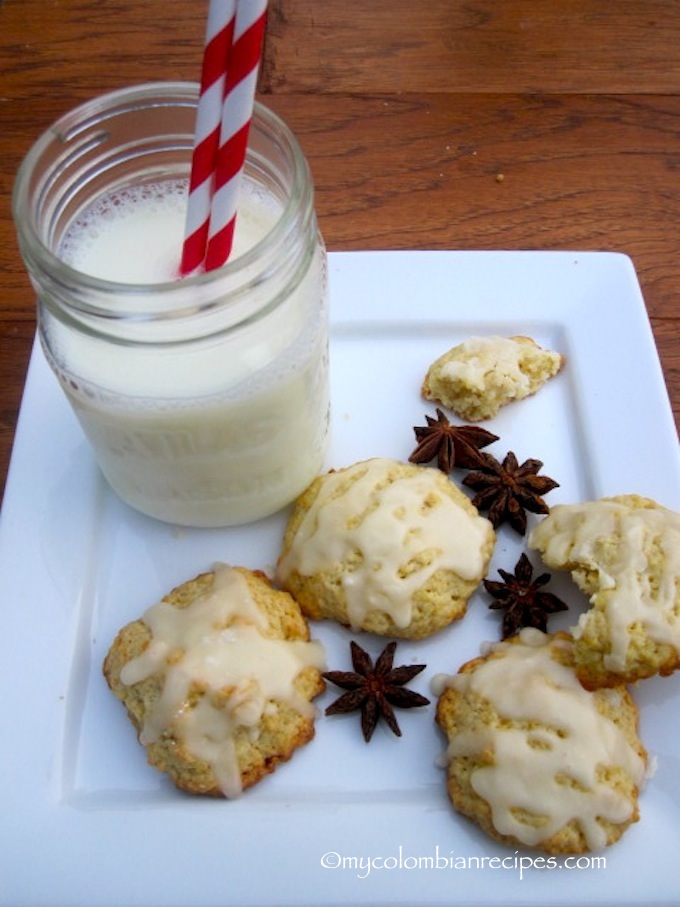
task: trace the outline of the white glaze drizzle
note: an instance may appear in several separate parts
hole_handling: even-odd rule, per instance
[[[631,627],[639,624],[655,642],[669,644],[680,651],[680,514],[663,508],[634,508],[618,501],[604,499],[599,501],[555,506],[550,513],[532,532],[529,539],[530,546],[539,550],[548,564],[555,567],[585,568],[596,573],[598,589],[590,600],[604,611],[608,627],[611,649],[603,658],[604,667],[615,672],[625,670]],[[590,619],[590,612],[585,612],[572,632],[575,638],[580,638]],[[655,547],[663,556],[663,570],[650,566],[650,555]],[[601,555],[604,545],[607,555]]]
[[[489,658],[472,673],[460,673],[449,679],[448,684],[461,693],[473,693],[490,703],[500,718],[513,723],[453,735],[446,753],[447,760],[464,755],[492,754],[492,764],[474,769],[471,779],[473,790],[491,805],[493,826],[501,833],[513,836],[527,846],[534,846],[556,833],[573,819],[577,819],[590,849],[597,850],[606,845],[606,833],[598,818],[621,824],[630,818],[634,807],[629,799],[599,777],[597,771],[610,766],[622,766],[638,788],[645,780],[645,764],[618,727],[595,708],[594,694],[584,690],[571,669],[555,661],[550,654],[554,647],[571,644],[562,640],[549,641],[541,631],[523,630],[518,644],[498,643],[491,648],[503,656]],[[522,812],[540,818],[537,826],[522,820]],[[603,695],[616,696],[620,691],[612,690]]]
[[[303,716],[313,717],[315,707],[294,688],[294,680],[307,665],[325,669],[325,656],[320,643],[266,637],[267,620],[253,599],[245,579],[238,571],[225,565],[215,565],[213,588],[184,609],[160,601],[145,612],[142,620],[151,628],[152,636],[146,650],[122,668],[121,681],[128,686],[158,673],[164,673],[164,683],[161,696],[147,715],[140,733],[140,741],[145,744],[156,742],[170,725],[190,752],[210,765],[220,788],[226,797],[236,797],[241,791],[241,779],[233,737],[237,728],[249,728],[255,740],[262,716],[272,700],[288,704]],[[204,693],[192,709],[189,702],[191,690],[198,686]]]
[[[458,349],[458,354],[442,365],[442,377],[454,381],[460,381],[472,388],[483,390],[490,373],[500,376],[507,384],[510,395],[519,397],[527,395],[530,391],[531,383],[529,375],[524,372],[520,366],[525,347],[514,339],[497,336],[468,338]]]
[[[354,569],[342,576],[350,624],[358,629],[370,611],[379,610],[386,612],[398,628],[408,627],[412,617],[412,596],[438,570],[450,570],[467,580],[480,578],[485,566],[484,548],[490,535],[490,524],[485,518],[470,513],[448,495],[433,481],[438,475],[434,469],[422,468],[389,484],[386,477],[395,468],[395,461],[375,458],[326,476],[320,492],[303,519],[292,546],[278,565],[278,577],[283,580],[294,570],[306,576],[329,569],[340,563],[355,563]],[[431,556],[430,564],[423,563],[424,552]]]

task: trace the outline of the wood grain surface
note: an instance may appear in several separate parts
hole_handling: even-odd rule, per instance
[[[632,257],[645,296],[677,424],[680,418],[680,4],[659,0],[482,0],[461,3],[455,0],[272,0],[260,84],[261,100],[285,118],[301,142],[313,169],[320,225],[329,249],[558,249],[619,251]],[[0,480],[4,483],[35,325],[34,298],[16,247],[10,201],[12,183],[22,157],[43,129],[75,104],[106,91],[147,80],[197,80],[200,70],[206,6],[189,0],[111,0],[4,0],[0,5]]]

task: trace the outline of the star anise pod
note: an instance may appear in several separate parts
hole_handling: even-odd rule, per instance
[[[326,715],[348,713],[361,708],[361,725],[364,738],[369,742],[377,725],[382,717],[395,735],[402,736],[392,707],[408,708],[419,707],[429,704],[429,700],[416,692],[407,689],[403,686],[424,669],[425,665],[392,667],[397,642],[389,643],[373,664],[371,657],[354,640],[350,644],[354,672],[332,671],[323,674],[324,678],[346,691],[324,711]]]
[[[502,624],[502,640],[514,635],[523,627],[532,627],[547,633],[547,615],[555,612],[567,610],[567,605],[555,595],[541,590],[552,579],[549,573],[541,574],[532,581],[533,568],[526,554],[522,554],[514,569],[514,574],[499,568],[498,572],[505,582],[483,580],[485,589],[496,600],[488,606],[492,609],[505,609]]]
[[[478,492],[472,503],[480,510],[488,510],[488,517],[495,529],[506,520],[520,535],[525,535],[527,520],[526,511],[538,514],[548,514],[549,508],[541,496],[560,485],[550,477],[537,475],[544,464],[536,459],[528,459],[520,465],[512,450],[506,456],[502,463],[488,453],[480,453],[481,459],[476,471],[468,473],[463,480],[463,484]]]
[[[437,420],[426,414],[427,425],[414,427],[414,431],[418,445],[409,458],[410,462],[418,464],[430,463],[436,456],[438,469],[448,474],[453,471],[454,467],[475,468],[480,462],[479,449],[484,447],[499,439],[498,436],[478,426],[465,425],[453,426],[441,409],[436,408]]]

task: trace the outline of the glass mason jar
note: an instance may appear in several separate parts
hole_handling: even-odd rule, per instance
[[[38,298],[38,326],[43,349],[77,415],[109,485],[131,506],[158,519],[187,526],[224,526],[253,521],[276,512],[300,493],[322,467],[329,423],[327,262],[314,211],[312,183],[308,165],[293,135],[279,118],[257,103],[252,120],[237,221],[252,219],[260,231],[252,243],[215,271],[153,283],[127,282],[133,259],[146,255],[144,234],[122,242],[107,253],[116,275],[94,276],[65,261],[65,246],[78,224],[94,209],[104,221],[122,198],[159,197],[187,190],[199,86],[187,83],[149,83],[102,96],[65,115],[38,140],[22,164],[15,185],[13,208],[21,252]],[[165,226],[166,216],[152,207],[146,237]]]

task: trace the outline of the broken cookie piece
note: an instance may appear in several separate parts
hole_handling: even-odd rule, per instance
[[[559,372],[565,362],[561,354],[541,348],[532,338],[523,336],[502,337],[498,336],[479,337],[475,336],[454,347],[440,357],[430,366],[422,386],[423,398],[440,403],[464,419],[473,422],[493,418],[505,404],[535,394],[545,382]]]

